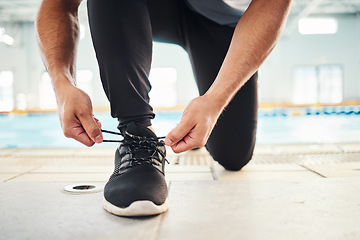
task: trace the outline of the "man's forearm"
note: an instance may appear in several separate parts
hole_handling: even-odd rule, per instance
[[[77,14],[77,10],[81,0],[43,0],[36,22],[37,37],[39,45],[44,63],[52,79],[55,91],[57,86],[63,83],[69,83],[70,80],[74,84],[76,50],[79,32]]]
[[[221,112],[228,104],[238,91],[257,70],[272,50],[280,37],[283,28],[289,11],[291,0],[253,0],[249,7],[240,20],[236,28],[226,57],[216,79],[213,84],[205,95],[211,96],[214,106],[217,106]]]

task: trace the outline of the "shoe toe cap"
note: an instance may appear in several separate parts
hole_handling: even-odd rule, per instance
[[[106,185],[104,191],[104,196],[107,201],[116,206],[123,208],[128,207],[132,203],[136,201],[147,200],[152,201],[155,205],[160,205],[164,203],[166,199],[168,194],[167,187],[164,177],[164,175],[157,170],[150,164],[142,164],[142,165],[135,167],[124,173],[112,177]]]

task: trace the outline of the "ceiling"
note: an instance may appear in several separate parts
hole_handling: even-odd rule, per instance
[[[313,15],[321,15],[344,14],[360,14],[360,0],[293,0],[291,15],[296,19]],[[34,21],[37,11],[42,0],[0,0],[0,22],[29,22]],[[85,17],[86,11],[84,2],[81,6],[80,16]]]

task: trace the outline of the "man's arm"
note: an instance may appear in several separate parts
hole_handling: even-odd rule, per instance
[[[70,137],[88,146],[92,146],[95,142],[99,143],[102,142],[101,125],[99,121],[93,117],[92,103],[88,95],[77,87],[75,79],[76,70],[75,66],[77,45],[79,32],[78,14],[78,10],[81,0],[43,0],[38,15],[36,22],[36,29],[39,46],[42,54],[42,58],[51,77],[54,90],[56,96],[60,119],[62,128],[65,136]]]
[[[275,46],[279,39],[287,17],[290,8],[291,0],[253,0],[248,8],[237,24],[229,49],[219,72],[214,82],[206,93],[202,96],[198,97],[191,101],[184,111],[181,121],[167,136],[165,140],[166,145],[171,146],[174,152],[182,152],[197,147],[204,146],[218,118],[224,109],[240,89],[246,82],[257,70]]]

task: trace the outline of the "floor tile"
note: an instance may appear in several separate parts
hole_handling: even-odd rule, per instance
[[[213,167],[213,174],[216,180],[221,180],[226,181],[249,180],[288,180],[307,179],[320,178],[320,176],[310,171],[303,167],[299,166],[295,164],[248,164],[240,171],[235,172],[226,170],[220,165],[216,163]]]
[[[254,155],[251,160],[250,163],[257,164],[296,164],[300,162],[300,163],[304,161],[303,157],[299,154],[257,154],[259,155]]]
[[[155,239],[160,223],[162,216],[149,217],[145,218],[128,218],[118,217],[108,213],[102,207],[102,200],[103,196],[102,192],[87,194],[68,194],[61,190],[70,183],[0,183],[0,192],[6,192],[0,199],[0,225],[1,239],[27,239],[31,240],[46,239],[62,240],[63,239],[95,239]]]
[[[30,173],[112,173],[114,169],[113,164],[105,165],[78,166],[78,164],[74,166],[47,166],[39,167]],[[192,166],[174,165],[170,164],[165,166],[166,173],[207,173],[211,172],[211,168],[207,166]],[[2,170],[0,168],[0,173]]]
[[[206,182],[175,182],[171,184],[170,193],[170,209],[164,215],[159,234],[159,240],[190,239],[194,240],[213,239],[245,239],[249,240],[258,239],[298,240],[309,239],[360,239],[360,230],[359,226],[360,212],[359,196],[360,192],[360,178],[351,181],[335,179],[319,179],[303,181],[247,181],[225,182],[220,181]]]
[[[36,157],[46,157],[50,156],[67,157],[73,156],[76,151],[76,149],[72,149],[68,148],[66,149],[18,149],[20,150],[15,153],[11,155],[14,157],[23,157],[27,158]]]
[[[274,153],[279,154],[296,154],[303,153],[301,154],[308,153],[341,153],[342,149],[335,144],[312,144],[314,145],[308,144],[302,144],[304,145],[299,144],[295,145],[278,145],[274,146],[273,145]]]
[[[107,213],[101,207],[102,193],[82,194],[64,194],[63,187],[77,182],[93,183],[103,186],[113,170],[113,149],[62,149],[55,152],[35,150],[26,155],[26,150],[18,149],[2,158],[0,148],[0,182],[10,180],[0,184],[0,192],[4,193],[0,199],[0,239],[116,239],[114,238],[135,239],[254,239],[360,239],[360,230],[358,226],[360,219],[360,162],[353,162],[360,159],[356,144],[345,144],[333,149],[333,145],[325,146],[319,145],[307,146],[264,146],[258,149],[252,161],[239,172],[228,172],[212,161],[208,162],[204,149],[197,151],[189,151],[188,155],[169,153],[172,164],[166,166],[166,178],[170,187],[170,210],[163,215],[147,218],[120,218]],[[269,154],[276,147],[279,154]],[[297,154],[302,148],[307,154]],[[304,164],[303,168],[295,163]],[[219,181],[214,182],[214,175]],[[339,148],[343,153],[337,153]],[[283,151],[280,155],[279,149]]]
[[[46,157],[18,158],[12,157],[0,159],[0,166],[36,166],[40,167],[45,166],[81,166],[104,165],[114,165],[114,159],[104,158],[78,157],[62,157],[50,156]]]
[[[88,156],[92,157],[97,156],[113,158],[115,154],[116,147],[112,147],[114,148],[86,148],[76,149],[75,153],[74,151],[74,156]]]
[[[5,165],[1,165],[1,160],[0,163],[0,173],[26,173],[34,170],[40,167],[38,166],[27,166],[12,165],[8,166],[10,165],[3,166]]]
[[[309,171],[274,171],[264,172],[266,171],[261,172],[249,171],[231,172],[219,171],[221,172],[216,172],[216,179],[222,181],[226,181],[249,180],[255,181],[264,180],[300,180],[320,178],[321,176],[318,175]]]
[[[18,149],[14,148],[6,148],[4,149],[0,149],[0,158],[4,158],[12,155],[18,151]]]
[[[360,161],[358,162],[346,162],[342,163],[324,164],[318,164],[309,165],[311,164],[303,165],[306,167],[324,176],[329,178],[332,177],[360,177]]]
[[[77,181],[95,181],[104,182],[108,180],[110,176],[110,174],[98,173],[80,173],[76,174],[72,173],[61,173],[63,174],[57,173],[50,174],[48,173],[31,173],[29,174],[25,174],[17,177],[9,181],[10,182],[63,182],[70,181],[68,182]]]
[[[38,168],[30,173],[105,173],[110,174],[113,172],[114,168],[112,165],[103,166],[80,166],[76,165],[78,166],[46,166]]]
[[[19,174],[8,174],[0,173],[0,182],[3,182],[13,178],[17,176]]]
[[[47,157],[49,158],[42,157],[24,158],[18,157],[10,157],[6,158],[0,159],[0,166],[16,166],[29,167],[35,166],[40,167],[49,164],[49,165],[54,164],[69,164],[72,162],[74,162],[72,158],[67,158]]]
[[[197,165],[193,166],[189,165],[178,165],[170,164],[165,166],[166,172],[167,173],[181,173],[198,172],[210,172],[211,170],[212,169],[208,166],[201,166]]]
[[[274,150],[272,145],[262,145],[256,144],[254,149],[254,153],[255,155],[258,154],[274,154]]]
[[[360,152],[360,143],[350,143],[346,144],[339,144],[339,147],[345,152]]]
[[[176,162],[172,162],[181,165],[190,165],[195,166],[193,165],[211,166],[214,162],[214,161],[210,155],[204,147],[196,150],[190,150],[180,154],[176,155]]]
[[[204,166],[211,166],[214,162],[212,158],[208,157],[203,157],[199,158],[195,157],[182,157],[178,159],[179,166],[180,165],[188,165],[193,166],[197,165]]]
[[[250,163],[257,164],[278,164],[280,163],[285,164],[289,164],[289,163],[302,165],[303,164],[324,164],[344,162],[352,162],[360,160],[360,152],[351,152],[347,153],[319,153],[297,154],[284,154],[258,155],[254,155]]]
[[[254,164],[250,163],[248,164],[242,168],[242,171],[302,171],[306,170],[306,169],[299,165],[290,163],[286,164],[275,164],[277,163],[269,164]]]
[[[166,181],[170,182],[177,181],[209,181],[214,180],[212,173],[208,172],[208,173],[201,172],[183,173],[177,173],[171,172],[165,174]]]
[[[321,164],[331,164],[336,163],[351,162],[355,162],[360,161],[360,152],[352,152],[348,153],[324,154],[307,154],[298,156],[302,159],[302,164],[314,164],[312,165]]]

